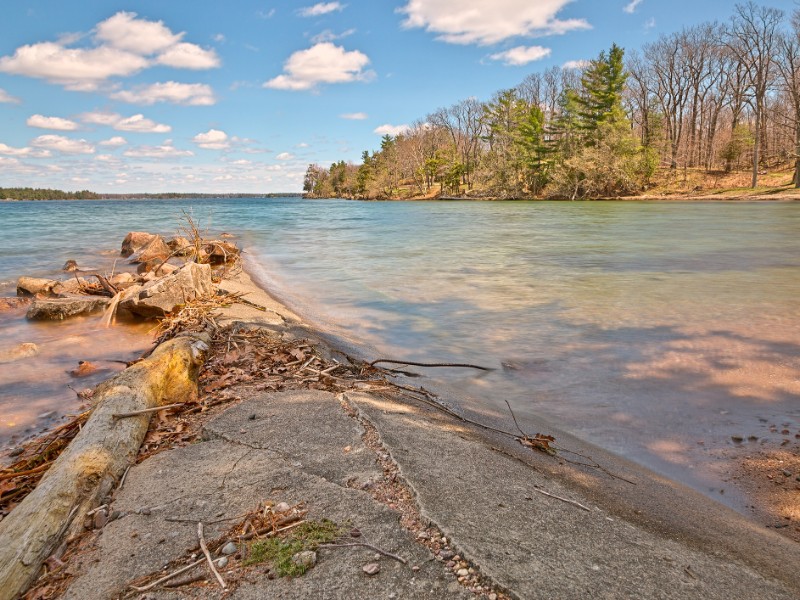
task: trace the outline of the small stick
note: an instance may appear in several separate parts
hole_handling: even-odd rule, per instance
[[[126,480],[128,473],[130,469],[130,466],[128,466],[123,474],[122,478],[121,478],[116,490],[117,491],[121,490]]]
[[[413,366],[426,367],[444,367],[465,368],[469,368],[487,371],[492,371],[496,369],[487,367],[472,364],[462,363],[429,363],[410,361],[403,361],[388,359],[378,359],[368,364],[373,367],[379,363],[384,363]]]
[[[237,537],[241,541],[246,541],[258,536],[262,535],[266,537],[271,537],[278,534],[298,526],[306,522],[305,520],[301,520],[297,522],[277,530],[271,530],[271,528],[264,528],[248,534]]]
[[[161,584],[162,583],[188,571],[194,567],[204,562],[207,559],[204,557],[171,573],[145,586],[141,587],[131,585],[130,587],[135,590],[141,592],[147,591]]]
[[[591,509],[578,502],[562,497],[558,496],[537,488],[533,488],[539,493],[552,498],[571,504],[580,508],[588,512],[591,512]]]
[[[223,590],[228,588],[225,581],[217,570],[213,562],[213,560],[206,544],[203,533],[203,524],[202,521],[198,523],[198,528],[197,528],[200,545],[209,566]]]
[[[103,504],[92,510],[87,512],[85,516],[91,516],[100,511],[101,510],[106,509],[108,508],[108,504]]]
[[[111,416],[115,420],[137,416],[177,407],[184,406],[186,403],[176,403],[167,405],[144,409],[125,413],[116,413]]]
[[[403,558],[397,555],[388,552],[368,543],[360,542],[354,543],[332,544],[321,544],[319,548],[329,548],[352,547],[366,547],[373,550],[378,553],[393,559],[403,564],[407,564],[407,561]]]

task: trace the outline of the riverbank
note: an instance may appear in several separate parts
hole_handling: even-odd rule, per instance
[[[89,532],[75,539],[38,590],[57,592],[68,598],[122,597],[132,584],[142,589],[197,559],[197,522],[204,522],[212,556],[229,591],[225,593],[202,564],[149,590],[151,597],[282,597],[383,598],[420,597],[579,598],[598,593],[623,598],[792,598],[800,591],[794,574],[800,564],[799,547],[699,494],[552,428],[558,450],[553,456],[506,423],[510,436],[482,428],[482,415],[469,411],[443,412],[432,398],[383,372],[369,371],[360,358],[338,351],[241,273],[219,287],[246,300],[216,310],[217,334],[204,372],[195,416],[162,412],[153,422],[137,463],[103,510],[110,522],[94,521]],[[247,523],[269,513],[290,521],[300,514],[306,523],[334,522],[339,528],[335,549],[318,543],[311,568],[303,576],[286,579],[272,561],[254,561]],[[287,543],[307,543],[286,531]],[[230,539],[236,551],[222,552]]]

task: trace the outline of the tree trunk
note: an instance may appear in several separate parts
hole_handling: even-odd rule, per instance
[[[757,105],[755,119],[755,135],[753,149],[753,159],[752,172],[751,187],[756,189],[758,180],[759,151],[761,140],[761,132],[760,121],[761,119],[760,108]]]
[[[63,539],[82,530],[87,512],[96,506],[111,493],[116,482],[134,461],[148,428],[151,413],[116,420],[115,415],[193,399],[197,393],[196,381],[198,369],[208,348],[207,336],[196,336],[180,336],[161,345],[148,357],[99,386],[95,393],[97,404],[82,430],[50,468],[33,491],[0,523],[0,600],[8,600],[22,594],[37,577],[43,563],[58,547]]]

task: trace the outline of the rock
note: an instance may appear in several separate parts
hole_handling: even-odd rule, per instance
[[[74,316],[102,311],[108,306],[111,298],[96,296],[71,296],[60,298],[37,299],[33,302],[27,312],[26,317],[31,320],[61,320]]]
[[[783,470],[782,473],[785,477],[790,478],[792,477],[793,473],[789,470]]]
[[[229,556],[234,554],[238,551],[238,547],[235,542],[229,541],[223,547],[221,551],[223,555]]]
[[[98,367],[92,363],[88,361],[79,361],[78,367],[68,372],[72,377],[84,377],[92,374],[97,371]]]
[[[171,255],[171,251],[161,236],[155,235],[146,245],[130,256],[129,263],[143,263],[155,260],[164,261]]]
[[[73,295],[81,293],[83,289],[91,283],[87,280],[82,278],[71,278],[66,280],[56,282],[51,291],[53,294],[61,296]]]
[[[316,564],[317,560],[317,555],[315,551],[302,551],[293,555],[291,560],[295,564],[299,566],[305,567],[307,569],[312,567]]]
[[[142,274],[151,272],[158,277],[169,274],[177,270],[179,267],[170,263],[166,263],[161,259],[153,259],[140,264],[137,268],[137,273]]]
[[[291,507],[288,503],[284,502],[279,503],[273,507],[273,512],[276,513],[283,513],[288,512],[291,508]]]
[[[225,568],[227,565],[229,560],[227,556],[224,556],[218,559],[217,559],[216,563],[219,568]]]
[[[0,350],[0,364],[12,362],[37,355],[39,353],[39,349],[37,345],[33,343],[21,343],[9,349],[4,349]]]
[[[17,285],[17,296],[50,295],[54,286],[56,286],[59,282],[55,280],[29,277],[24,276],[19,278]]]
[[[741,443],[744,441],[744,437],[739,435],[732,435],[731,438],[732,441],[736,443]]]
[[[447,560],[449,560],[453,558],[454,554],[455,553],[449,550],[441,550],[440,552],[439,550],[439,555],[442,559]]]
[[[109,521],[109,516],[106,510],[102,509],[94,514],[93,524],[95,529],[102,529]]]
[[[240,252],[237,246],[233,243],[220,240],[205,241],[201,253],[200,261],[205,262],[210,264],[217,265],[225,264],[232,261],[238,256]]]
[[[236,235],[225,232],[224,232],[220,234],[220,238],[223,239],[231,239],[236,237],[234,236]]]
[[[156,235],[144,232],[129,232],[124,239],[121,246],[120,256],[127,257],[133,254],[151,242]]]
[[[113,276],[109,281],[112,285],[118,287],[125,284],[133,283],[135,281],[135,277],[130,273],[125,272],[123,273],[119,273]]]
[[[0,297],[0,312],[3,312],[17,309],[28,304],[31,300],[27,297]]]
[[[177,236],[167,241],[167,244],[175,256],[183,256],[191,254],[193,247],[190,241],[186,238],[182,236]]]
[[[67,260],[62,268],[63,271],[68,272],[73,272],[77,270],[78,270],[78,265],[76,261],[71,259]]]
[[[462,568],[458,570],[456,574],[460,577],[465,577],[469,575],[469,573],[468,569],[464,568]]]
[[[211,279],[211,269],[209,265],[202,265],[195,263],[189,263],[168,275],[149,282],[142,286],[134,286],[125,291],[119,304],[120,308],[145,318],[162,317],[195,298],[213,294],[213,287]]]
[[[372,563],[368,563],[362,567],[363,572],[370,576],[374,576],[380,572],[380,564],[376,562]]]

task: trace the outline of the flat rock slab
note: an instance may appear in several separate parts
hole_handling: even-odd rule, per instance
[[[256,285],[246,273],[242,272],[231,278],[224,279],[218,284],[218,288],[222,291],[241,296],[243,302],[237,303],[220,311],[222,316],[216,320],[222,325],[238,322],[254,325],[281,325],[287,322],[300,322],[299,317],[282,305]]]
[[[33,301],[27,312],[26,317],[32,320],[61,320],[75,316],[103,311],[110,304],[110,298],[98,296],[75,296],[76,297],[39,299]]]
[[[240,599],[284,598],[369,599],[412,598],[472,598],[399,524],[398,514],[376,501],[367,493],[349,486],[378,473],[374,454],[362,444],[360,423],[346,415],[332,394],[310,391],[258,395],[225,412],[206,427],[206,441],[157,455],[132,468],[112,507],[125,515],[105,526],[92,553],[81,557],[80,573],[63,597],[75,600],[121,598],[129,582],[151,573],[161,573],[168,562],[187,555],[196,544],[196,524],[166,519],[197,519],[210,523],[205,527],[207,540],[222,535],[231,522],[210,522],[235,517],[256,508],[261,501],[305,503],[311,519],[327,519],[361,529],[363,540],[408,559],[407,566],[385,557],[376,559],[373,551],[365,548],[319,549],[317,565],[297,579],[269,579],[262,569],[252,569],[238,588],[224,597]],[[224,596],[203,564],[191,573],[207,573],[209,583],[177,590],[153,590],[139,598],[216,598]],[[367,576],[362,566],[377,561],[382,567],[377,575]],[[221,573],[230,577],[238,569],[236,560]]]
[[[589,503],[589,511],[538,492],[536,488],[561,497],[588,503],[569,489],[518,460],[478,442],[456,422],[435,417],[419,407],[349,392],[346,399],[378,430],[383,444],[397,463],[406,482],[415,490],[422,514],[437,525],[462,554],[479,565],[481,571],[518,598],[532,599],[545,598],[573,599],[594,598],[712,599],[751,598],[783,600],[800,597],[800,580],[794,579],[795,585],[773,579],[736,560],[703,552],[686,544],[646,531]],[[790,574],[796,572],[793,565],[784,565]]]

